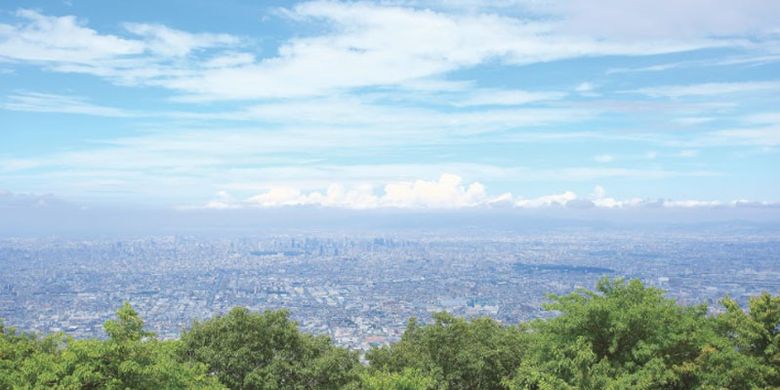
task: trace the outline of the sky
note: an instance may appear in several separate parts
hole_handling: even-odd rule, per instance
[[[60,204],[155,207],[176,210],[218,210],[311,207],[342,209],[536,209],[540,208],[655,209],[780,208],[780,2],[773,0],[616,0],[388,1],[370,2],[145,1],[119,2],[70,0],[66,1],[5,1],[0,4],[0,203],[6,210]]]

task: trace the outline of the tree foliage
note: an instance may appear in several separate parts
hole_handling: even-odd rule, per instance
[[[356,353],[335,346],[329,338],[302,333],[284,310],[256,313],[239,307],[224,315],[196,323],[177,340],[162,341],[144,329],[143,321],[128,303],[119,308],[115,319],[105,322],[106,339],[75,340],[59,333],[41,337],[14,330],[0,323],[0,389],[336,389],[357,390],[542,389],[780,389],[780,297],[765,293],[751,298],[745,310],[730,298],[723,299],[720,314],[711,315],[705,306],[683,306],[666,297],[661,290],[644,286],[640,281],[602,279],[593,291],[579,290],[563,296],[551,296],[547,309],[558,313],[554,318],[507,326],[487,318],[463,319],[442,312],[434,315],[432,324],[422,324],[412,318],[399,342],[367,352],[368,366],[360,365]]]
[[[630,281],[602,279],[593,291],[580,291],[564,296],[552,296],[547,309],[557,311],[561,314],[549,320],[534,321],[530,325],[531,342],[525,358],[512,378],[503,382],[511,389],[622,389],[763,388],[780,385],[773,376],[778,363],[771,361],[771,339],[777,335],[778,316],[765,315],[770,296],[766,294],[751,302],[749,313],[744,313],[734,301],[725,300],[726,313],[714,317],[708,316],[706,306],[682,306],[665,297],[663,291],[646,287],[637,280]],[[763,360],[751,356],[762,356]]]
[[[41,340],[29,334],[19,334],[9,329],[3,329],[3,337],[0,343],[0,388],[5,389],[207,389],[218,389],[225,388],[216,379],[206,374],[205,366],[199,364],[181,363],[175,354],[175,341],[159,341],[153,334],[143,331],[143,322],[129,305],[125,304],[117,313],[117,320],[106,321],[105,328],[109,338],[105,340],[75,340],[56,333]]]
[[[195,324],[183,335],[179,354],[186,361],[204,363],[208,368],[210,373],[218,377],[223,384],[233,389],[337,389],[356,379],[359,365],[356,354],[332,345],[330,339],[301,333],[285,310],[253,313],[243,308],[235,308],[225,315]]]
[[[402,372],[389,372],[377,370],[369,372],[361,372],[358,382],[354,382],[346,387],[350,390],[434,390],[436,387],[436,382],[433,378],[426,376],[416,369],[405,368]]]
[[[444,313],[436,313],[432,325],[420,326],[415,319],[410,320],[402,338],[398,343],[385,347],[372,350],[366,355],[373,369],[391,372],[401,372],[408,368],[412,368],[434,379],[447,389],[480,389],[498,388],[503,378],[512,373],[518,366],[524,349],[524,335],[519,327],[513,326],[506,327],[489,318],[481,318],[470,321]]]

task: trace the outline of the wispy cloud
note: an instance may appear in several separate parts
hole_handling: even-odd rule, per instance
[[[225,34],[199,33],[190,33],[173,29],[163,25],[156,24],[134,23],[125,23],[124,26],[129,32],[142,38],[144,42],[145,49],[155,54],[167,57],[181,57],[191,54],[193,51],[216,47],[233,46],[238,44],[242,41],[233,35]],[[212,60],[212,66],[220,64],[216,61],[225,61],[224,57]]]
[[[52,17],[30,10],[20,10],[16,12],[18,23],[14,25],[0,24],[0,57],[12,60],[42,62],[92,64],[102,61],[118,59],[125,56],[142,54],[145,49],[143,43],[135,40],[127,39],[114,35],[102,34],[79,23],[75,16]]]
[[[575,87],[575,91],[579,93],[584,94],[592,93],[595,87],[593,83],[589,82],[582,82]]]
[[[607,0],[599,2],[598,6],[587,0],[574,0],[563,2],[538,2],[537,10],[562,17],[565,30],[607,38],[622,37],[631,37],[637,39],[667,39],[671,40],[722,37],[757,36],[761,37],[772,36],[776,30],[776,17],[780,12],[780,5],[773,1],[761,0],[748,0],[737,2],[726,0],[691,0],[683,2],[672,0],[637,0],[628,2],[619,0]]]
[[[577,195],[560,183],[590,186],[595,181],[657,180],[668,188],[681,181],[673,178],[701,178],[735,173],[728,163],[707,165],[712,148],[755,149],[778,146],[777,119],[772,112],[780,81],[766,79],[768,73],[665,79],[662,85],[648,84],[646,78],[603,71],[620,65],[666,61],[657,70],[683,66],[709,56],[746,64],[774,61],[779,46],[773,5],[762,1],[726,2],[707,3],[639,0],[635,5],[613,0],[597,7],[579,0],[555,3],[520,0],[494,3],[390,0],[375,2],[314,1],[288,4],[269,16],[274,23],[239,30],[247,36],[211,31],[185,31],[157,23],[127,23],[56,15],[26,9],[6,14],[0,26],[0,61],[17,73],[2,78],[18,82],[0,102],[2,110],[63,113],[124,118],[121,129],[100,135],[93,124],[46,147],[0,148],[0,180],[22,191],[53,191],[67,195],[132,196],[147,199],[202,201],[217,191],[225,191],[214,203],[234,207],[283,204],[303,204],[372,207],[433,207],[434,202],[461,208],[505,204],[526,207],[651,204],[642,200]],[[477,181],[515,191],[532,182],[551,194],[531,198],[489,193]],[[58,87],[29,92],[26,77],[42,76]],[[131,88],[139,103],[114,97]],[[10,117],[37,120],[39,116],[5,114]],[[69,126],[87,119],[73,114]],[[707,83],[687,84],[685,80],[713,80]],[[770,111],[760,115],[748,115],[755,110]]]
[[[780,124],[774,124],[774,125],[750,128],[743,128],[724,130],[718,131],[714,133],[714,137],[732,145],[736,143],[741,144],[753,145],[772,146],[780,145]]]
[[[717,66],[721,67],[737,65],[754,66],[769,64],[780,62],[780,55],[774,54],[767,54],[760,50],[758,52],[751,55],[734,56],[725,58],[709,58],[705,60],[693,60],[661,63],[645,66],[612,68],[607,70],[606,74],[636,73],[649,72],[659,72],[680,69],[696,68],[713,67]]]
[[[241,49],[241,39],[228,34],[190,33],[155,24],[124,24],[130,36],[102,34],[72,16],[49,16],[30,10],[17,11],[18,23],[0,27],[0,53],[6,59],[39,63],[55,71],[93,74],[121,84],[136,83],[159,86],[199,99],[249,99],[319,95],[339,90],[377,86],[414,84],[422,79],[437,77],[451,71],[495,60],[510,64],[526,64],[595,55],[642,55],[682,51],[723,44],[703,39],[641,41],[629,41],[567,32],[556,23],[542,20],[522,19],[490,13],[445,13],[422,9],[367,3],[306,2],[284,10],[282,14],[299,23],[325,22],[330,28],[323,34],[289,39],[279,47],[277,56],[256,59],[255,54]],[[195,57],[195,51],[214,48]],[[517,101],[517,94],[503,98]]]
[[[287,10],[283,13],[298,22],[323,21],[332,27],[332,32],[320,36],[296,38],[281,46],[278,57],[264,59],[254,64],[229,68],[164,82],[165,86],[190,94],[216,98],[248,98],[314,95],[340,89],[387,85],[398,85],[495,60],[511,64],[525,64],[594,55],[641,55],[689,50],[718,44],[702,40],[683,42],[658,42],[606,40],[584,35],[570,35],[557,30],[556,24],[532,20],[525,20],[493,14],[450,14],[427,10],[363,3],[307,2]]]
[[[676,98],[690,96],[712,96],[728,94],[766,92],[770,92],[774,93],[780,91],[780,81],[759,81],[755,82],[740,82],[718,83],[710,83],[683,85],[677,85],[653,87],[643,88],[631,91],[653,97],[665,97]]]
[[[530,103],[545,101],[558,100],[565,97],[567,93],[559,92],[534,92],[518,90],[479,90],[471,93],[461,101],[454,101],[455,106],[509,106],[524,105]]]
[[[155,84],[159,79],[181,76],[197,69],[196,62],[183,60],[183,57],[193,54],[200,49],[223,47],[234,48],[240,44],[239,38],[226,34],[191,33],[153,24],[125,24],[127,36],[101,33],[87,26],[86,22],[73,16],[50,16],[31,10],[22,9],[15,13],[16,24],[0,24],[0,60],[37,64],[56,72],[89,74],[102,77],[119,84]]]
[[[770,112],[766,113],[746,115],[738,118],[737,124],[729,126],[723,126],[718,129],[698,136],[688,143],[690,147],[723,146],[735,146],[739,145],[744,146],[752,146],[771,147],[780,145],[780,114]]]
[[[133,115],[125,110],[112,107],[93,104],[84,97],[43,93],[33,92],[20,92],[6,97],[5,101],[0,104],[0,108],[7,110],[18,111],[62,113],[90,115],[112,117],[127,117]]]
[[[686,149],[678,152],[677,152],[676,156],[684,158],[693,158],[699,156],[699,152],[698,150],[690,149]]]

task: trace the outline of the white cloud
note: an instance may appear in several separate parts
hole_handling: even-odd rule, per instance
[[[47,16],[31,10],[20,10],[15,13],[21,23],[14,25],[0,24],[0,57],[14,60],[33,61],[44,61],[74,63],[94,63],[98,61],[118,58],[124,56],[139,54],[145,50],[142,42],[126,39],[113,35],[101,34],[94,30],[83,26],[74,16],[55,17]]]
[[[746,120],[748,123],[755,124],[780,124],[780,112],[770,112],[768,113],[754,114],[747,117]]]
[[[523,208],[532,208],[556,206],[565,206],[569,203],[577,199],[577,195],[573,192],[567,190],[566,192],[559,194],[548,195],[530,199],[519,199],[515,201],[515,206]]]
[[[563,99],[567,94],[559,92],[534,92],[518,90],[480,90],[472,93],[463,100],[454,102],[456,106],[486,106],[493,105],[504,106],[521,105],[536,102]]]
[[[208,59],[202,65],[206,68],[220,68],[240,66],[248,65],[253,63],[257,60],[254,55],[249,53],[235,52],[225,52]]]
[[[677,62],[673,63],[667,63],[641,67],[631,68],[612,68],[607,70],[606,74],[634,73],[635,72],[656,72],[678,68],[678,67],[682,66],[682,62]]]
[[[217,199],[212,200],[207,203],[205,207],[209,209],[221,209],[219,210],[228,209],[232,209],[239,208],[240,204],[236,200],[235,198],[225,191],[219,191],[217,194]]]
[[[241,41],[234,36],[227,34],[215,34],[205,33],[195,34],[169,28],[163,25],[155,24],[133,23],[127,23],[123,26],[130,32],[143,38],[144,40],[146,49],[160,55],[178,57],[188,55],[194,50],[224,46],[232,46],[237,44]]]
[[[688,126],[697,125],[714,121],[716,119],[712,117],[684,117],[682,118],[677,118],[672,121]]]
[[[162,81],[162,85],[191,95],[217,99],[246,99],[268,97],[323,95],[334,90],[371,86],[401,85],[492,60],[515,64],[524,64],[593,55],[641,55],[688,50],[713,45],[708,42],[624,42],[617,40],[599,40],[586,36],[561,34],[551,23],[487,14],[461,14],[365,3],[307,2],[282,12],[299,23],[324,22],[331,26],[330,32],[318,36],[295,38],[281,45],[278,57],[266,58],[254,64],[224,68]]]
[[[409,137],[416,138],[424,137],[429,138],[445,135],[489,133],[509,129],[537,128],[559,123],[569,123],[586,120],[600,113],[597,109],[584,109],[548,107],[509,107],[505,105],[519,102],[491,100],[496,107],[485,107],[479,110],[453,110],[424,106],[411,107],[370,102],[370,98],[344,97],[297,99],[249,106],[238,111],[214,112],[180,112],[171,114],[176,119],[250,121],[256,123],[282,124],[290,128],[296,127],[300,129],[315,127],[320,129],[332,126],[342,128],[346,132],[354,128],[362,128],[362,135],[373,134],[385,138],[390,135],[412,141]],[[478,101],[469,101],[468,104],[487,103],[491,97],[477,97]],[[471,95],[467,93],[465,98],[453,98],[453,102],[467,101],[471,99]],[[506,99],[502,95],[495,99]]]
[[[614,161],[614,157],[612,155],[606,154],[602,154],[600,155],[594,156],[593,160],[600,163],[609,163]]]
[[[675,147],[686,148],[694,151],[705,147],[740,146],[758,146],[770,149],[780,144],[780,114],[768,112],[759,114],[749,114],[733,117],[739,124],[735,125],[721,124],[718,129],[698,133],[689,139],[670,142],[666,145]],[[676,153],[676,157],[696,157],[697,153]]]
[[[742,93],[771,92],[780,91],[780,81],[760,81],[755,82],[706,83],[700,84],[663,86],[638,89],[630,92],[640,93],[652,97],[664,97],[675,98],[691,96],[707,96]]]
[[[385,195],[381,198],[384,204],[396,207],[464,207],[480,205],[487,201],[487,197],[484,186],[477,182],[471,183],[465,188],[460,177],[450,174],[443,174],[437,182],[431,182],[420,180],[413,182],[406,182],[390,183],[385,186]]]
[[[542,127],[557,120],[576,121],[584,114],[566,109],[496,109],[449,113],[417,108],[394,108],[364,104],[350,100],[336,99],[332,101],[297,101],[287,105],[274,103],[249,109],[247,115],[255,122],[247,126],[222,126],[197,130],[176,128],[165,122],[136,135],[91,142],[78,150],[51,153],[36,157],[0,156],[0,169],[9,173],[3,179],[24,183],[31,182],[29,168],[35,168],[36,187],[16,187],[34,191],[54,191],[59,194],[72,195],[97,183],[108,183],[117,194],[161,200],[176,198],[194,200],[222,189],[236,192],[244,198],[264,186],[285,186],[306,190],[325,188],[334,181],[350,187],[358,183],[369,183],[380,189],[388,181],[436,177],[443,172],[456,172],[465,177],[495,182],[514,183],[547,181],[551,178],[575,182],[613,178],[661,179],[670,177],[712,175],[713,173],[686,169],[678,171],[660,168],[626,168],[609,166],[536,168],[469,163],[467,157],[450,156],[431,158],[425,156],[405,164],[384,164],[373,161],[366,151],[394,157],[399,146],[421,145],[432,150],[444,150],[452,146],[472,144],[474,139],[489,131],[499,133],[494,140],[511,144],[557,142],[595,135],[560,132]],[[206,116],[175,117],[200,123]]]
[[[18,111],[61,113],[79,114],[112,117],[126,117],[131,115],[130,113],[121,109],[89,103],[86,98],[75,96],[30,92],[22,92],[8,96],[4,102],[0,103],[0,108],[7,110]]]
[[[603,186],[598,185],[596,186],[595,186],[592,195],[591,193],[591,198],[596,199],[601,199],[605,197],[606,195],[606,191]]]
[[[717,201],[691,200],[663,200],[663,207],[678,207],[682,208],[705,207],[716,207],[723,206],[724,202]]]
[[[780,3],[773,0],[688,0],[684,1],[668,0],[601,0],[596,7],[590,0],[572,0],[563,2],[531,2],[538,5],[536,9],[556,14],[563,19],[563,28],[574,33],[587,34],[606,38],[623,37],[630,37],[638,39],[668,39],[749,36],[765,36],[774,34],[777,27],[777,15],[780,15]]]
[[[590,197],[590,200],[595,207],[606,208],[622,208],[639,207],[644,205],[648,202],[639,198],[633,198],[625,200],[619,200],[606,196],[606,190],[601,186],[596,186]]]
[[[606,71],[607,74],[633,73],[644,72],[659,72],[673,69],[688,68],[740,65],[753,66],[768,64],[780,61],[780,55],[774,54],[765,54],[764,51],[775,52],[775,49],[762,50],[765,48],[760,48],[753,53],[748,55],[731,56],[723,58],[719,57],[696,60],[682,61],[667,63],[662,63],[648,66],[636,67],[628,67],[612,68]]]
[[[687,150],[682,150],[677,153],[676,155],[677,157],[688,158],[693,158],[698,156],[699,155],[699,151],[694,149],[685,149]]]
[[[647,100],[556,101],[579,93],[590,94],[595,86],[589,82],[561,87],[566,92],[513,89],[489,89],[473,80],[448,80],[453,71],[483,64],[502,66],[601,55],[645,55],[725,45],[741,46],[743,42],[712,37],[714,31],[702,27],[702,33],[660,36],[606,32],[565,24],[571,11],[546,9],[556,18],[533,18],[522,12],[496,13],[478,6],[466,12],[441,7],[429,9],[391,6],[391,2],[306,2],[285,10],[287,21],[307,27],[272,50],[257,52],[249,40],[226,34],[191,33],[156,24],[130,23],[109,34],[71,16],[58,17],[22,10],[0,27],[0,60],[6,64],[31,63],[52,71],[92,74],[123,85],[153,85],[177,91],[176,100],[259,99],[233,110],[215,111],[232,105],[215,105],[199,111],[160,114],[171,122],[140,124],[149,127],[133,136],[85,143],[82,148],[26,160],[14,155],[0,156],[0,170],[16,174],[20,183],[30,168],[41,168],[39,178],[54,189],[88,188],[88,183],[107,183],[118,192],[158,195],[190,192],[194,198],[222,189],[274,187],[277,191],[253,198],[256,204],[277,204],[280,199],[305,204],[359,204],[369,208],[391,203],[425,205],[429,195],[418,197],[415,177],[435,178],[442,172],[458,172],[465,177],[514,183],[555,179],[579,182],[622,177],[654,179],[681,176],[713,175],[709,172],[664,169],[660,160],[649,169],[635,169],[596,164],[592,167],[505,167],[451,162],[473,159],[473,153],[448,154],[447,146],[473,144],[478,136],[495,144],[556,142],[586,138],[590,142],[613,140],[643,144],[642,149],[659,147],[698,148],[711,144],[778,145],[776,122],[749,123],[741,128],[706,134],[710,141],[698,143],[700,134],[605,128],[590,120],[609,111],[631,112],[664,110],[689,119],[696,115],[722,115],[722,107]],[[4,109],[111,116],[136,115],[76,96],[19,92],[0,103]],[[632,91],[653,96],[681,97],[746,92],[776,92],[780,81],[663,86]],[[517,200],[509,194],[479,197],[480,187],[461,184],[464,197],[444,197],[454,204],[562,204],[597,201],[581,197],[568,200],[569,193]],[[409,164],[369,165],[370,153],[396,158],[399,144],[431,149],[430,155],[416,154],[420,161]],[[215,201],[214,207],[244,205],[226,193]],[[520,155],[511,162],[492,155],[486,161],[510,164],[532,161]],[[655,155],[617,155],[620,162],[654,158]],[[749,29],[734,26],[731,32],[762,30],[760,23]],[[614,162],[612,154],[594,157],[597,162]],[[423,181],[443,191],[441,180]],[[764,41],[758,41],[749,50],[761,51]],[[384,192],[386,184],[408,183]],[[602,205],[624,202],[603,197]],[[673,151],[658,149],[661,156],[673,156]],[[551,126],[581,121],[579,126]],[[657,6],[674,9],[668,0]]]
[[[780,124],[751,128],[734,129],[718,131],[714,133],[714,137],[732,145],[734,144],[772,146],[780,145]]]
[[[295,37],[281,44],[276,56],[257,59],[255,53],[240,50],[241,40],[228,34],[190,33],[155,24],[129,23],[124,25],[133,38],[99,33],[72,16],[56,17],[25,10],[17,12],[17,23],[0,25],[0,56],[11,60],[44,63],[50,70],[92,74],[123,84],[142,84],[159,86],[177,91],[191,99],[249,99],[322,95],[342,90],[372,86],[411,86],[437,79],[451,71],[492,61],[516,64],[525,64],[585,56],[608,55],[644,55],[688,50],[722,44],[706,40],[663,41],[611,39],[603,39],[585,34],[571,34],[561,30],[561,24],[547,20],[500,16],[494,13],[450,13],[414,8],[365,3],[305,2],[281,12],[297,23],[325,23],[328,28],[318,35]],[[486,104],[508,104],[555,97],[508,92]],[[198,57],[191,55],[203,49],[211,49]]]
[[[35,160],[7,158],[0,160],[0,172],[11,172],[33,168],[40,166],[40,162]]]
[[[48,16],[35,11],[22,9],[16,12],[16,24],[0,24],[0,60],[39,64],[48,70],[67,73],[82,73],[102,77],[121,85],[158,84],[163,79],[181,77],[197,70],[202,66],[193,58],[183,58],[201,49],[214,48],[234,48],[241,45],[239,39],[227,34],[189,33],[160,25],[146,24],[125,24],[126,30],[134,36],[128,37],[101,33],[86,26],[86,22],[73,16]],[[223,54],[218,52],[217,59]]]
[[[329,185],[325,192],[314,191],[306,192],[290,187],[274,187],[262,193],[247,199],[240,204],[248,206],[275,207],[309,205],[361,209],[382,207],[399,208],[456,208],[481,206],[506,199],[506,195],[495,199],[488,197],[482,184],[475,182],[465,186],[460,177],[452,174],[444,174],[436,181],[421,180],[392,182],[385,184],[382,195],[376,195],[370,185],[361,185],[348,189],[338,184]],[[206,207],[215,208],[224,208],[229,206],[222,195],[220,203],[210,202]]]
[[[589,197],[581,198],[575,193],[571,191],[531,198],[515,197],[509,192],[494,196],[489,195],[482,184],[475,182],[466,185],[459,176],[451,174],[442,174],[438,180],[392,181],[384,185],[383,191],[378,194],[370,184],[363,184],[347,187],[340,184],[330,184],[325,191],[304,191],[290,186],[273,186],[258,194],[243,200],[238,200],[225,192],[218,193],[217,199],[211,201],[202,207],[214,209],[227,209],[247,207],[276,207],[309,206],[357,209],[391,208],[408,209],[454,209],[484,207],[546,208],[552,207],[579,208],[585,207],[614,208],[663,207],[672,208],[715,207],[773,207],[777,204],[773,202],[751,202],[742,200],[730,202],[697,200],[650,200],[639,198],[632,198],[621,200],[606,196],[606,192],[603,187],[597,185]]]
[[[594,87],[593,83],[587,82],[583,82],[576,86],[575,91],[581,93],[588,93],[593,91]]]

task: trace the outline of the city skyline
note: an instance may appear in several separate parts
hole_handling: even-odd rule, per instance
[[[129,302],[148,320],[147,327],[163,338],[175,338],[194,321],[222,314],[239,305],[256,311],[286,308],[305,332],[330,336],[340,345],[365,351],[373,345],[397,341],[411,316],[428,323],[432,313],[443,311],[463,317],[490,317],[509,325],[534,318],[554,316],[542,308],[551,293],[566,293],[579,288],[591,288],[601,277],[637,279],[667,291],[667,296],[685,305],[706,304],[712,313],[721,311],[719,301],[726,294],[744,305],[747,298],[763,291],[776,291],[780,286],[780,270],[774,256],[780,246],[775,232],[729,233],[626,231],[597,232],[569,229],[562,232],[515,234],[469,232],[416,235],[407,230],[382,233],[304,233],[223,239],[209,239],[181,236],[153,236],[119,239],[77,239],[50,238],[0,239],[0,260],[18,272],[0,275],[0,315],[9,325],[40,333],[63,331],[75,337],[103,337],[101,324],[124,302]]]

